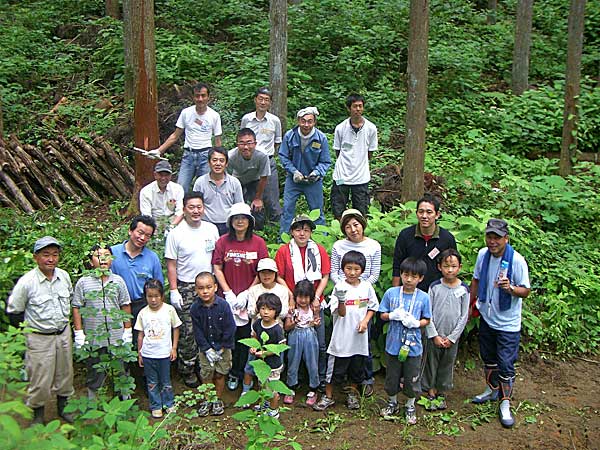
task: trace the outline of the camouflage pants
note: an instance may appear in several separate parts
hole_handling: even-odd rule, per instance
[[[182,297],[182,310],[177,312],[182,322],[179,339],[178,350],[178,370],[181,376],[183,377],[194,372],[195,368],[199,367],[198,356],[198,348],[195,340],[190,310],[195,298],[195,287],[194,283],[186,283],[178,281],[177,287]]]

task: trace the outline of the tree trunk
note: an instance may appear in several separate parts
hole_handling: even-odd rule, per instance
[[[117,0],[105,0],[105,11],[106,15],[115,19],[119,19],[119,1]]]
[[[124,97],[126,102],[133,100],[135,97],[135,85],[134,56],[134,42],[132,26],[132,18],[136,15],[134,9],[134,4],[137,3],[133,0],[123,0],[123,26],[124,60]]]
[[[272,90],[272,99],[271,112],[280,118],[283,132],[287,129],[287,0],[270,0],[270,86]]]
[[[2,98],[0,94],[0,140],[4,139],[4,130],[3,117],[3,113]]]
[[[136,13],[130,15],[132,35],[134,71],[136,75],[135,92],[134,123],[134,138],[135,146],[146,150],[158,148],[159,144],[158,109],[157,103],[158,99],[157,87],[154,28],[154,7],[152,0],[130,0],[131,11]],[[136,214],[139,210],[139,190],[153,180],[153,173],[154,161],[136,152],[135,157],[135,183],[132,198],[128,210],[129,215]]]
[[[428,0],[410,0],[410,7],[407,79],[408,77],[407,98],[406,130],[405,153],[404,157],[402,187],[402,201],[416,200],[422,196],[424,188],[424,164],[426,144],[425,139],[426,133],[426,117],[428,70]]]
[[[493,25],[496,23],[497,15],[497,0],[488,0],[488,11],[487,22],[489,25]]]
[[[528,76],[531,40],[533,0],[518,0],[516,16],[515,37],[512,72],[512,90],[515,95],[520,95],[525,91],[529,89]]]
[[[578,98],[580,91],[581,66],[583,39],[585,8],[586,0],[571,0],[568,22],[568,43],[566,77],[565,92],[565,103],[563,119],[563,127],[561,147],[561,154],[559,166],[559,171],[561,176],[566,176],[570,174],[572,170],[572,157],[577,149]]]

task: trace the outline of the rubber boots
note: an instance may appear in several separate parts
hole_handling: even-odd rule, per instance
[[[472,403],[478,404],[482,404],[491,401],[496,401],[499,395],[498,376],[498,370],[497,365],[486,365],[484,368],[484,372],[487,385],[483,393],[479,394],[472,398]]]
[[[74,421],[74,417],[72,413],[65,413],[64,410],[66,405],[68,401],[68,397],[62,396],[57,396],[57,408],[59,417],[60,417],[64,420],[69,423],[73,423]]]
[[[31,423],[31,425],[40,424],[45,424],[44,415],[45,410],[44,406],[39,407],[33,408],[33,412],[34,414],[33,419]]]
[[[502,395],[499,410],[499,417],[501,425],[506,428],[510,428],[514,425],[515,421],[510,408],[510,402],[512,394],[514,379],[514,377],[504,378],[506,377],[500,377],[500,389]]]

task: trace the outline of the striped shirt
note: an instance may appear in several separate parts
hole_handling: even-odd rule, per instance
[[[348,239],[339,240],[333,244],[331,255],[331,269],[330,278],[335,284],[346,279],[342,269],[341,264],[344,255],[349,251],[353,250],[362,253],[366,259],[366,267],[360,278],[374,286],[378,280],[380,274],[381,264],[381,245],[376,240],[367,237],[359,243],[352,242]]]
[[[118,340],[122,339],[123,329],[123,319],[114,321],[114,310],[120,310],[122,306],[130,304],[130,298],[123,278],[118,275],[111,273],[106,283],[103,284],[101,278],[93,276],[84,276],[77,282],[73,295],[72,307],[81,308],[94,308],[87,311],[82,311],[83,328],[88,339],[93,346],[107,347],[109,343],[107,336],[110,340],[110,345],[118,345]]]

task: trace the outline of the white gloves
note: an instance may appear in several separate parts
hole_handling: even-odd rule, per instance
[[[124,328],[122,336],[123,345],[131,345],[133,340],[132,328],[131,327],[129,328]]]
[[[230,307],[235,309],[234,306],[236,303],[237,298],[236,297],[232,290],[230,290],[226,292],[223,292],[225,299],[228,303],[230,306]]]
[[[305,177],[304,176],[300,171],[296,170],[293,175],[293,181],[296,183],[301,183],[305,181]]]
[[[407,313],[407,317],[405,317],[402,321],[403,326],[407,328],[420,328],[420,321],[410,314]]]
[[[78,349],[82,347],[85,343],[86,337],[83,330],[74,330],[74,340],[75,348]]]
[[[408,312],[404,310],[404,308],[400,306],[389,313],[389,320],[403,321],[405,318],[409,316]]]
[[[347,291],[335,288],[333,292],[333,296],[335,296],[340,304],[345,303]]]
[[[314,170],[308,175],[307,180],[312,183],[319,181],[320,177],[321,178],[319,174],[316,170]]]
[[[226,300],[230,306],[232,310],[245,309],[247,304],[248,291],[243,291],[236,296],[231,290],[223,293]]]
[[[213,348],[209,348],[205,353],[206,357],[208,360],[211,366],[214,366],[216,362],[220,361],[222,358],[222,354],[214,349]]]
[[[161,155],[160,151],[158,149],[155,149],[147,151],[147,156],[153,158],[159,158]]]
[[[182,308],[183,300],[181,295],[177,289],[173,290],[170,290],[170,301],[172,306],[176,309],[180,311],[182,310]]]

